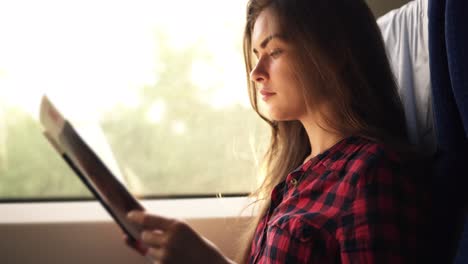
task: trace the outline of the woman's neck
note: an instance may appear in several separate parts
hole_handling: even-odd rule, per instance
[[[308,122],[301,121],[307,133],[309,140],[311,152],[304,161],[305,163],[312,158],[325,151],[334,145],[346,136],[342,133],[332,132],[331,130],[327,130],[319,126],[316,122],[312,121]]]

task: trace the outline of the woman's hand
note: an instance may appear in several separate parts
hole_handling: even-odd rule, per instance
[[[221,254],[219,250],[209,241],[205,239],[195,232],[189,225],[182,221],[149,214],[142,211],[133,211],[128,214],[129,220],[141,226],[143,230],[140,238],[142,243],[149,247],[145,254],[153,258],[156,263],[221,263],[219,264],[233,263]],[[143,253],[138,246],[130,245],[135,249],[141,253]]]

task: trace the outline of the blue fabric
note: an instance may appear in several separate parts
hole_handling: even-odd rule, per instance
[[[468,6],[468,1],[464,0],[447,0],[446,7],[445,22],[446,40],[448,60],[449,70],[451,82],[451,89],[454,96],[456,106],[458,110],[460,121],[463,125],[463,129],[459,128],[457,123],[457,134],[455,140],[460,140],[461,146],[461,156],[460,167],[464,167],[461,171],[464,182],[468,176],[468,171],[461,163],[468,161],[467,141],[468,135],[468,30],[467,26]],[[458,244],[458,249],[454,263],[459,264],[464,264],[468,263],[468,218],[466,218],[464,225],[465,226],[460,240]],[[464,131],[465,136],[461,138],[459,134]],[[468,197],[461,197],[465,202]],[[466,188],[466,183],[460,185]],[[460,190],[462,194],[467,191]]]
[[[448,56],[458,56],[458,52],[464,52],[459,48],[457,52],[451,49],[459,45],[458,41],[459,35],[453,35],[452,23],[456,23],[460,26],[465,24],[459,22],[459,18],[450,18],[453,22],[446,23],[447,14],[453,15],[452,8],[459,4],[454,4],[454,0],[429,0],[429,47],[434,117],[434,124],[436,129],[437,145],[437,156],[433,181],[434,185],[434,193],[437,193],[437,199],[434,199],[434,244],[435,250],[434,263],[452,263],[455,257],[459,238],[463,224],[463,213],[462,209],[467,199],[465,195],[468,179],[466,161],[467,163],[468,146],[460,112],[460,105],[466,104],[466,99],[463,99],[463,88],[457,83],[461,80],[459,66],[463,62]],[[448,39],[450,43],[448,54],[446,43]]]
[[[446,39],[448,59],[452,90],[460,116],[464,126],[465,135],[468,137],[468,26],[467,28],[468,22],[467,18],[468,14],[468,1],[464,0],[448,0],[446,7]]]
[[[433,0],[429,2],[429,43],[430,63],[434,113],[437,142],[439,147],[444,153],[453,148],[456,148],[460,141],[465,138],[464,131],[459,112],[452,89],[451,80],[449,70],[446,45],[445,40],[445,12],[446,0]]]
[[[454,263],[457,264],[464,264],[468,263],[468,217],[465,221],[464,225],[464,229],[462,235],[459,245],[459,247],[456,258]]]

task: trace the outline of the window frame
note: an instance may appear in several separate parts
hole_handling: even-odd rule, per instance
[[[96,201],[83,201],[71,202],[59,201],[52,202],[1,203],[0,231],[2,235],[0,242],[0,254],[7,263],[67,263],[71,264],[86,263],[147,263],[146,259],[124,244],[123,233],[102,206]],[[253,201],[250,197],[242,197],[142,200],[142,204],[149,212],[169,217],[182,219],[201,235],[212,242],[227,257],[233,259],[237,256],[239,249],[238,239],[249,222],[254,210],[242,210]]]

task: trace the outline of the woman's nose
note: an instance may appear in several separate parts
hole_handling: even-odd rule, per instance
[[[268,77],[268,75],[262,62],[263,61],[259,61],[255,66],[250,73],[250,80],[257,83],[261,83],[265,81]]]

